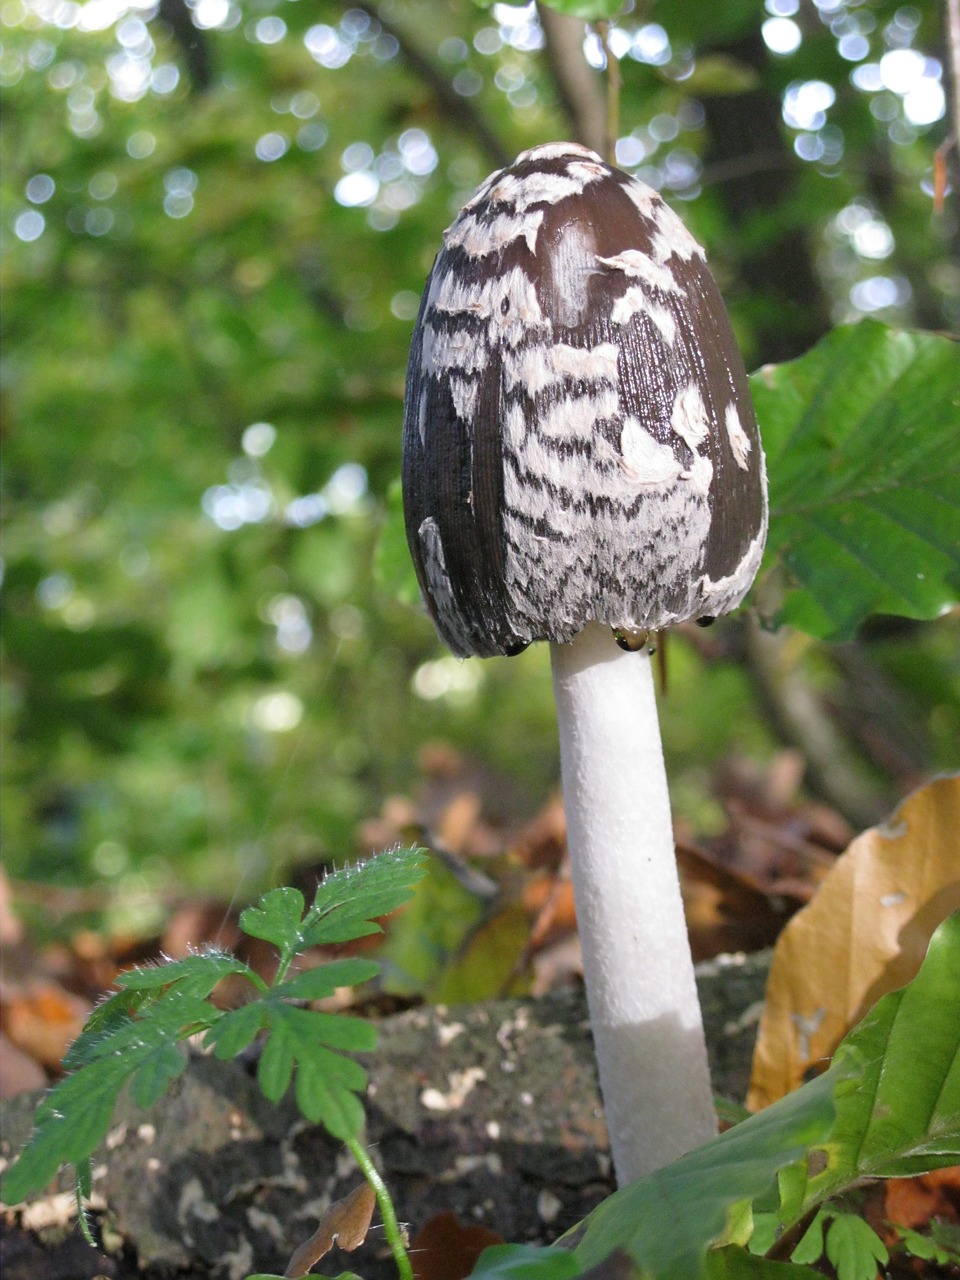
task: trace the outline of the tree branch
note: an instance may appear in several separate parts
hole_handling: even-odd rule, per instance
[[[600,77],[587,62],[583,53],[585,23],[538,4],[538,16],[546,38],[546,55],[557,89],[560,105],[568,120],[574,139],[603,155],[606,149],[607,123],[607,105]]]
[[[497,167],[505,167],[513,158],[503,143],[470,100],[457,93],[452,84],[443,73],[400,27],[386,17],[376,5],[371,3],[356,3],[352,0],[342,0],[342,8],[362,11],[380,26],[381,30],[396,39],[403,61],[429,88],[439,105],[444,116],[459,124],[468,132]]]

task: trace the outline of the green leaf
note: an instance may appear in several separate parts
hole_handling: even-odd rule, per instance
[[[304,949],[304,944],[300,927],[305,905],[303,896],[297,889],[286,887],[272,890],[263,896],[256,907],[250,907],[241,912],[240,927],[246,934],[272,943],[282,952],[294,952]]]
[[[131,1087],[133,1099],[139,1106],[147,1108],[153,1105],[164,1095],[171,1083],[184,1072],[187,1062],[187,1055],[177,1042],[166,1042],[158,1045],[153,1053],[133,1076]]]
[[[835,1216],[829,1226],[826,1236],[826,1255],[837,1270],[839,1280],[876,1280],[877,1263],[887,1263],[889,1255],[886,1247],[869,1225],[862,1219],[852,1214],[842,1213]]]
[[[822,1274],[810,1268],[789,1263],[771,1261],[763,1257],[759,1257],[736,1245],[707,1252],[703,1274],[711,1280],[822,1280]]]
[[[265,1043],[258,1065],[258,1081],[262,1091],[269,1101],[278,1102],[284,1095],[291,1082],[295,1058],[295,1047],[286,1029],[282,1027],[275,1028]]]
[[[483,1280],[565,1280],[582,1274],[582,1268],[572,1253],[560,1250],[526,1245],[496,1245],[484,1249],[470,1275]]]
[[[814,1152],[803,1200],[806,1209],[862,1178],[908,1176],[960,1163],[960,915],[957,911],[935,931],[919,973],[907,986],[884,997],[839,1046],[833,1062],[860,1062],[855,1089],[838,1093],[836,1122],[828,1142]]]
[[[899,1238],[899,1245],[913,1257],[934,1261],[943,1266],[950,1264],[956,1266],[960,1265],[960,1249],[940,1240],[899,1224],[892,1224]],[[942,1224],[934,1224],[934,1231],[937,1226]]]
[[[272,991],[272,996],[300,1000],[319,1000],[332,995],[338,988],[355,986],[367,981],[378,973],[379,965],[374,961],[361,958],[349,958],[329,962],[300,973],[293,978],[276,986]]]
[[[321,1122],[335,1138],[346,1141],[359,1135],[364,1125],[363,1108],[356,1094],[366,1087],[367,1078],[364,1069],[351,1059],[320,1049],[316,1049],[300,1064],[296,1084],[296,1095],[298,1106],[305,1117],[315,1123]]]
[[[812,1144],[825,1140],[833,1123],[835,1094],[856,1068],[852,1061],[844,1061],[784,1099],[662,1170],[614,1193],[565,1238],[576,1242],[576,1255],[585,1267],[596,1265],[615,1245],[624,1248],[633,1259],[659,1280],[689,1280],[710,1274],[705,1260],[709,1246],[722,1240],[738,1206],[761,1195],[774,1184],[778,1170],[803,1158]]]
[[[204,1041],[205,1045],[212,1048],[215,1056],[221,1059],[231,1059],[244,1050],[255,1038],[264,1025],[264,1001],[256,1001],[225,1013],[213,1027],[207,1032]]]
[[[815,1217],[795,1248],[791,1256],[793,1260],[799,1263],[815,1263],[821,1258],[824,1248],[824,1237],[825,1215],[822,1210]]]
[[[960,433],[957,343],[933,333],[896,332],[872,320],[834,330],[801,359],[759,370],[750,380],[766,453],[770,485],[770,530],[765,561],[768,571],[779,565],[787,594],[770,609],[775,619],[832,641],[850,639],[863,619],[877,612],[929,620],[947,611],[960,598],[960,473],[951,463]],[[761,610],[768,611],[760,585]]]
[[[179,960],[166,962],[125,971],[116,978],[115,985],[123,990],[138,992],[154,992],[177,985],[182,992],[203,998],[210,994],[219,981],[230,974],[239,974],[248,977],[253,983],[260,983],[256,974],[243,962],[226,952],[211,949]]]
[[[422,874],[423,849],[410,848],[385,851],[367,862],[344,868],[327,876],[318,887],[313,904],[304,917],[301,930],[303,947],[348,941],[381,930],[374,918],[391,913],[409,899]]]

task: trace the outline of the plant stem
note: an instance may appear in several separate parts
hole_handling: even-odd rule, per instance
[[[616,1174],[621,1184],[651,1172],[713,1137],[717,1132],[701,1016],[680,893],[665,773],[649,655],[620,651],[608,627],[590,623],[571,644],[550,645],[560,734],[562,776],[571,863],[588,1001]]]
[[[353,1155],[362,1172],[375,1193],[384,1225],[386,1238],[391,1250],[401,1280],[414,1280],[413,1270],[407,1251],[403,1233],[399,1225],[394,1206],[388,1190],[366,1149],[358,1139],[347,1139],[346,1145]]]

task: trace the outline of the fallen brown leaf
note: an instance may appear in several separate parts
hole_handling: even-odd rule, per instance
[[[801,1085],[810,1070],[823,1067],[842,1037],[882,995],[907,983],[919,969],[932,933],[945,917],[960,906],[960,777],[941,778],[911,794],[887,823],[862,833],[836,862],[809,905],[795,915],[777,941],[754,1060],[747,1107],[759,1110]]]
[[[283,1274],[296,1280],[306,1275],[314,1264],[321,1259],[336,1245],[347,1253],[359,1247],[366,1239],[376,1202],[375,1194],[369,1183],[364,1182],[346,1197],[331,1204],[313,1235],[295,1250]]]
[[[91,1004],[69,992],[53,981],[41,980],[24,987],[3,992],[3,1029],[15,1045],[45,1067],[56,1070],[68,1046],[79,1034],[90,1011]]]

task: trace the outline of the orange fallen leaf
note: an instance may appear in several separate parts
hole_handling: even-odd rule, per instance
[[[960,1222],[960,1167],[952,1167],[911,1178],[892,1178],[884,1184],[886,1216],[891,1223],[915,1229],[925,1227],[934,1218],[944,1221]]]
[[[846,1032],[885,994],[902,986],[917,974],[933,931],[960,903],[960,776],[940,778],[908,796],[888,822],[859,835],[828,873],[812,901],[789,922],[776,944],[756,1050],[747,1105],[752,1110],[761,1109],[801,1085],[811,1070],[821,1070]]]
[[[352,1251],[359,1247],[366,1239],[376,1202],[374,1191],[365,1181],[346,1197],[331,1204],[323,1216],[314,1234],[294,1251],[284,1272],[285,1277],[298,1278],[307,1275],[313,1265],[322,1258],[336,1245],[344,1251]]]
[[[67,1048],[81,1031],[92,1006],[52,981],[40,981],[22,990],[4,993],[3,1008],[3,1027],[12,1042],[42,1065],[53,1070],[58,1068]]]

